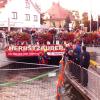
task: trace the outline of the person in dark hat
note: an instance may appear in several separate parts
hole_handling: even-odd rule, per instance
[[[43,55],[45,63],[45,64],[49,64],[50,58],[48,54],[47,55],[47,50],[44,50],[44,57]]]

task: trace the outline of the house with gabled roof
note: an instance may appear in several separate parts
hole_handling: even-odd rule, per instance
[[[36,27],[34,28],[39,28],[40,26],[40,12],[39,10],[32,1],[33,0],[0,0],[0,28],[6,28],[10,29],[11,28],[32,28]]]
[[[44,15],[45,24],[49,27],[54,27],[52,26],[57,27],[63,27],[65,22],[66,17],[70,17],[72,20],[72,17],[71,12],[62,7],[61,6],[58,1],[58,3],[53,2],[51,7],[49,7],[51,8],[47,10]]]

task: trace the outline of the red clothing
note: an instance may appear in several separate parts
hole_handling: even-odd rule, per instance
[[[39,56],[39,64],[45,64],[45,61],[43,56]]]

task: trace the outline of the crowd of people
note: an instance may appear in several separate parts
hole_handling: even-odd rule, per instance
[[[90,64],[90,53],[86,50],[86,46],[82,45],[81,46],[79,42],[73,43],[72,44],[71,42],[67,44],[63,47],[65,47],[65,51],[62,57],[63,62],[64,60],[65,65],[67,61],[71,61],[76,64],[73,65],[73,63],[70,67],[69,70],[73,76],[74,75],[77,79],[79,83],[80,81],[82,84],[82,85],[86,87],[88,83],[88,73],[87,71]],[[39,63],[40,64],[49,64],[50,58],[47,53],[48,52],[44,50],[44,52],[41,52],[38,57]]]
[[[40,52],[39,57],[38,55],[38,60],[39,62],[37,63],[42,64],[49,64],[50,60],[50,59],[49,55],[48,55],[46,50],[43,51],[45,52]]]
[[[81,82],[83,86],[87,86],[88,82],[88,74],[87,70],[89,66],[90,62],[90,55],[88,51],[86,50],[86,46],[80,46],[79,42],[76,42],[76,44],[69,43],[71,44],[68,46],[66,46],[65,51],[65,52],[62,58],[65,64],[67,61],[71,61],[75,64],[71,64],[70,68],[69,69],[69,70],[73,76],[75,76],[77,78],[78,82]]]

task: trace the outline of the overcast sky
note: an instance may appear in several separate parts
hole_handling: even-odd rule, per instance
[[[51,7],[52,2],[58,2],[59,1],[61,6],[65,8],[71,10],[69,9],[73,10],[77,10],[81,12],[86,11],[91,12],[95,14],[95,13],[98,14],[96,13],[100,14],[100,0],[35,0],[41,7],[42,11],[45,11]]]

